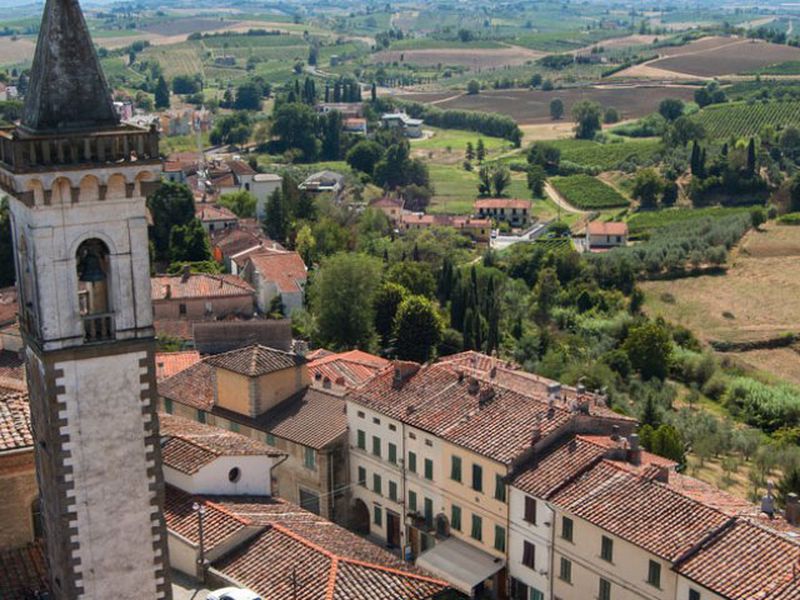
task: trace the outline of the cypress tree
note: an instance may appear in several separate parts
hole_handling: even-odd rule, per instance
[[[371,100],[373,103],[376,102],[377,98],[377,91],[376,84],[374,81],[371,86]]]
[[[752,136],[749,141],[747,155],[747,173],[748,177],[752,178],[755,174],[756,170],[756,158],[755,141]]]

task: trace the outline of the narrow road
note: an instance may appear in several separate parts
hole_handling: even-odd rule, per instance
[[[566,199],[561,196],[549,182],[546,182],[544,188],[545,192],[550,199],[563,210],[570,213],[585,215],[589,213],[588,211],[581,210],[571,205]]]

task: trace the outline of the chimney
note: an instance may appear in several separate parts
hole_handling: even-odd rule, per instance
[[[797,526],[800,522],[800,501],[797,494],[792,492],[788,494],[786,498],[785,515],[786,521],[793,526]]]
[[[771,520],[774,517],[775,511],[775,503],[774,498],[772,493],[773,487],[773,482],[769,481],[767,484],[767,491],[766,495],[762,498],[761,505],[761,512],[765,513]]]
[[[331,385],[332,383],[330,378],[326,376],[323,380],[323,388],[326,389],[331,389]]]
[[[401,369],[397,366],[395,366],[393,377],[393,386],[398,387],[402,386],[403,380]]]
[[[576,392],[579,396],[582,395],[586,393],[586,389],[585,385],[579,383],[576,387]]]
[[[478,380],[471,376],[468,383],[468,393],[472,395],[478,394],[480,387]]]
[[[549,397],[554,398],[558,396],[561,392],[561,384],[557,382],[547,384],[547,391]]]
[[[491,376],[489,377],[493,379],[496,377],[497,373],[497,369],[496,365],[492,367],[489,374]]]
[[[171,285],[169,284],[165,284],[165,299],[171,299]]]
[[[533,430],[531,436],[531,446],[535,446],[540,440],[542,435],[541,428],[537,426]]]
[[[653,478],[655,480],[665,484],[669,483],[669,471],[670,471],[669,467],[661,465],[663,466],[658,466]]]
[[[620,439],[619,433],[620,429],[621,428],[617,425],[613,425],[612,428],[612,432],[610,437],[612,441],[619,441]]]
[[[631,464],[636,465],[641,464],[642,451],[641,451],[639,443],[639,438],[638,434],[631,434],[628,438],[629,445],[628,456],[628,460]]]
[[[187,282],[191,275],[191,268],[189,264],[183,266],[181,276],[181,280],[182,284]]]
[[[479,391],[479,406],[483,407],[487,405],[491,402],[495,395],[495,391],[493,387],[489,386]]]

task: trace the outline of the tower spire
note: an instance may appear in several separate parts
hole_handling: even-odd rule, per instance
[[[22,126],[30,131],[41,132],[108,129],[118,126],[119,120],[114,109],[109,89],[84,18],[77,0],[47,0],[36,47],[22,119]]]

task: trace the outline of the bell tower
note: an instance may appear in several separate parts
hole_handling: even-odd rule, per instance
[[[0,130],[0,187],[9,195],[15,248],[21,331],[25,342],[27,374],[52,595],[61,600],[114,598],[124,600],[170,598],[166,531],[163,516],[163,483],[155,402],[154,349],[145,196],[157,186],[161,176],[157,132],[119,123],[109,90],[77,0],[46,0],[21,124]]]

